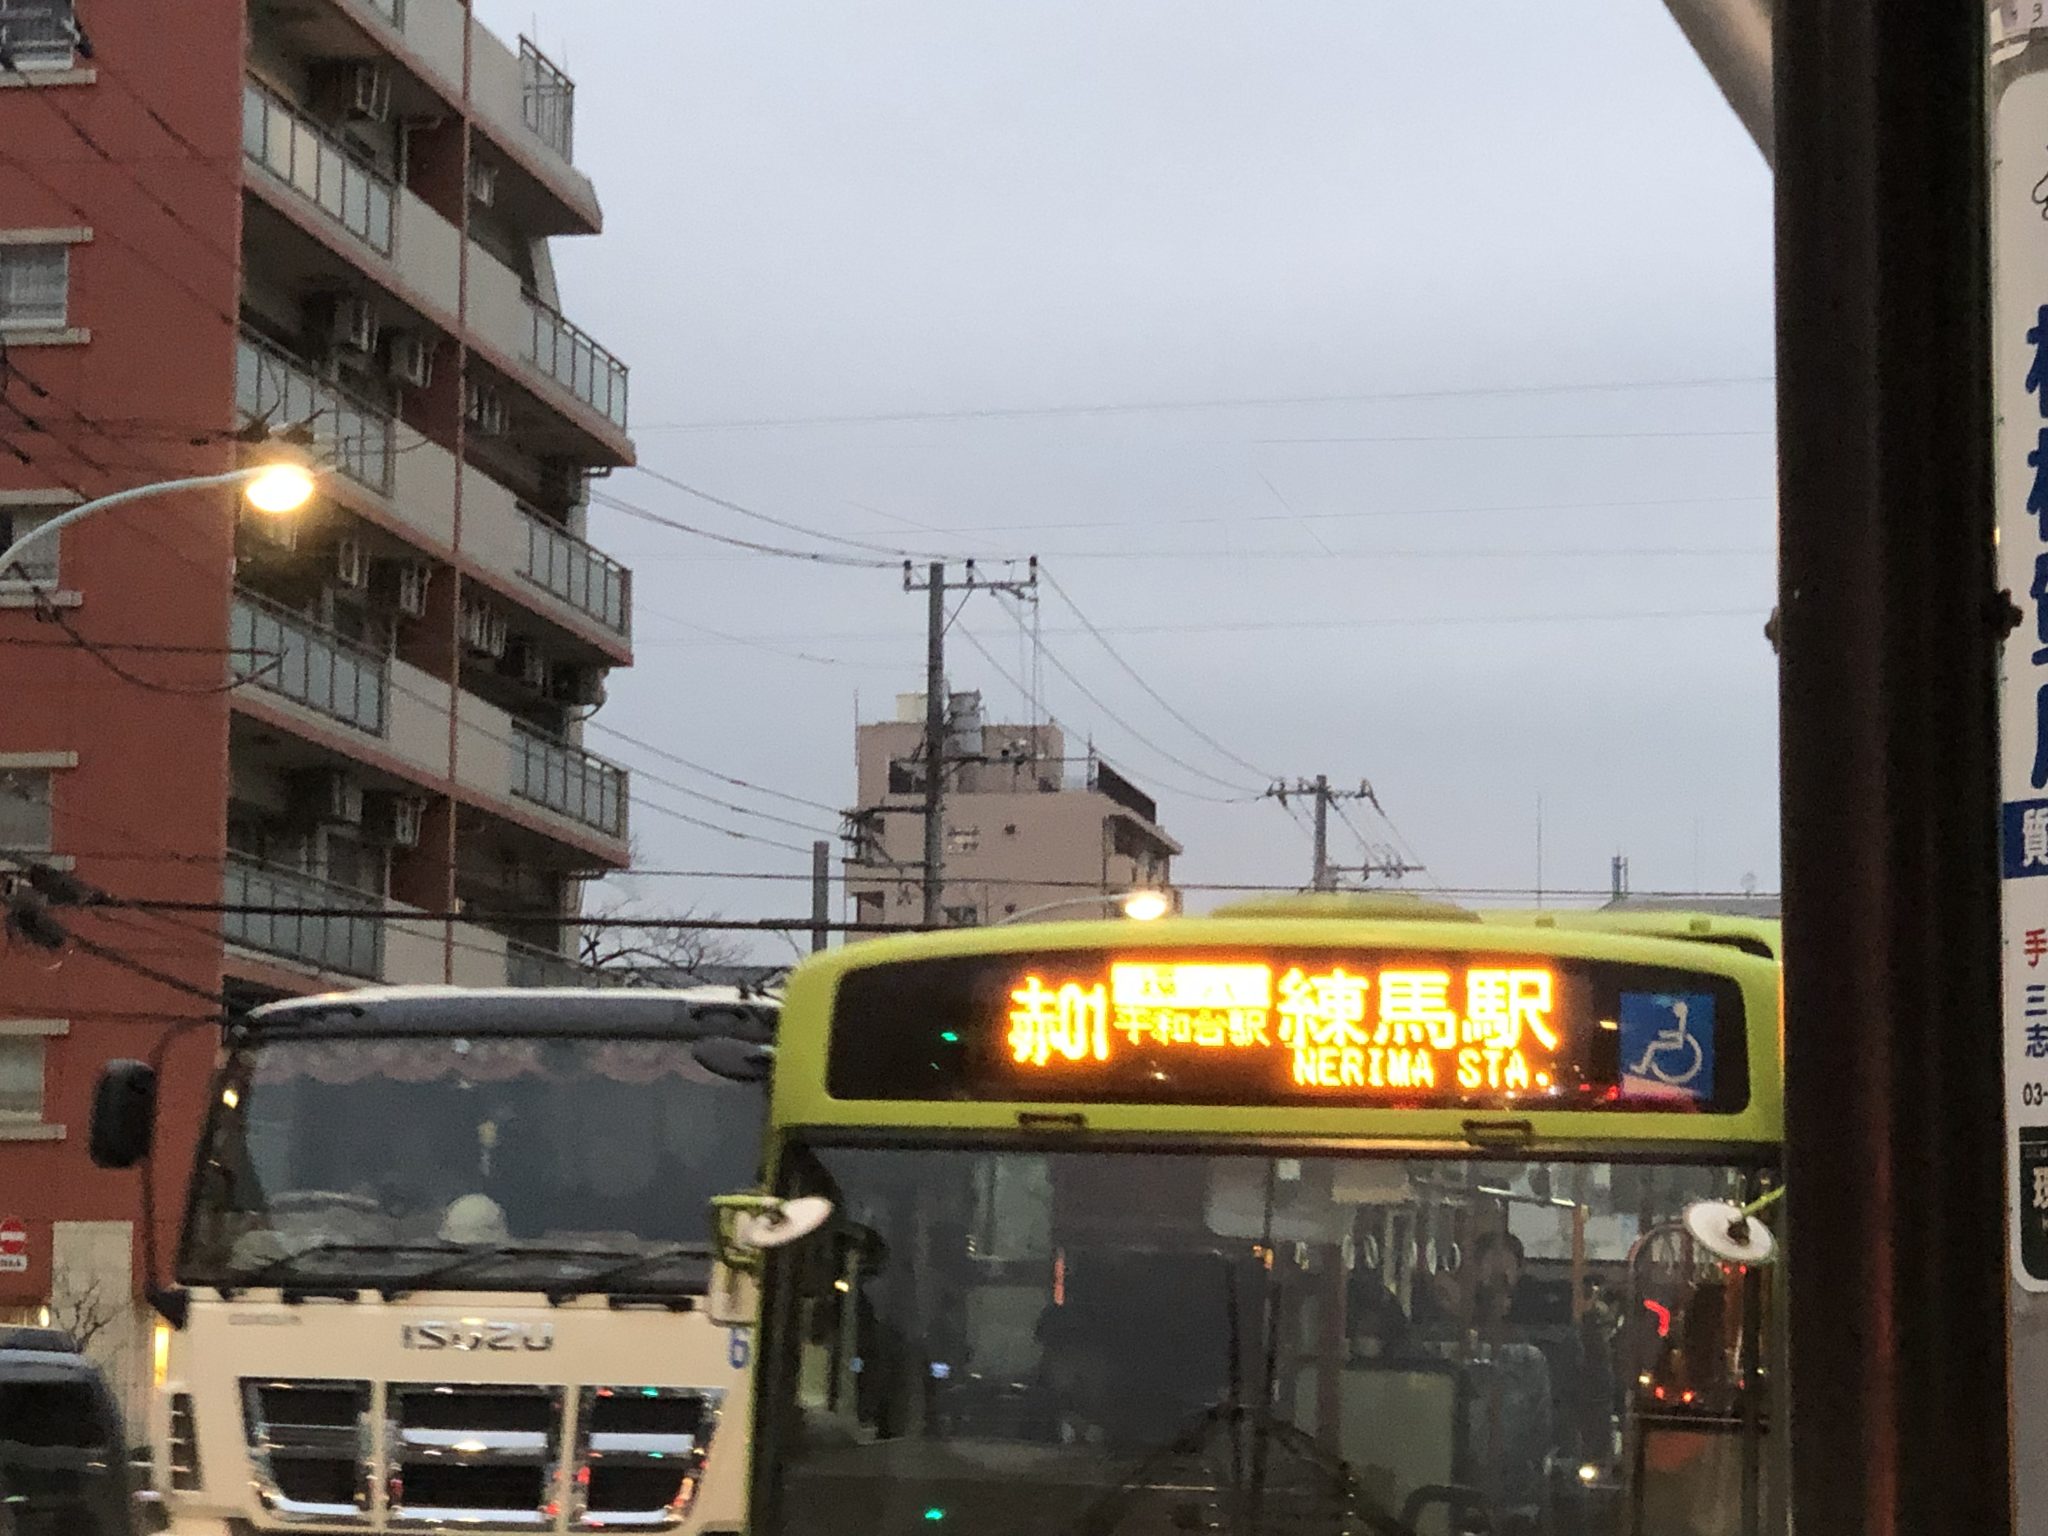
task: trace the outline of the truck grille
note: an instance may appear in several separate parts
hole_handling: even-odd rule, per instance
[[[369,1433],[370,1384],[360,1381],[246,1379],[241,1383],[246,1429],[257,1490],[266,1508],[286,1521],[356,1523],[366,1518],[371,1504],[371,1463]]]
[[[241,1382],[249,1446],[257,1489],[267,1509],[286,1522],[396,1529],[456,1527],[555,1529],[565,1518],[568,1529],[670,1530],[680,1525],[701,1483],[706,1455],[719,1418],[723,1392],[669,1387],[584,1387],[572,1395],[559,1386],[263,1379]]]

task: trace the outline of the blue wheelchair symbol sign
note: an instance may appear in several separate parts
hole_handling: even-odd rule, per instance
[[[1710,994],[1623,992],[1619,1012],[1621,1085],[1624,1096],[1673,1098],[1694,1101],[1711,1100],[1714,1092],[1714,997]]]

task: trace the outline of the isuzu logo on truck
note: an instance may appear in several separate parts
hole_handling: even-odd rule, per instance
[[[407,1349],[506,1352],[524,1350],[537,1352],[551,1350],[554,1342],[554,1327],[551,1323],[531,1324],[465,1320],[458,1322],[425,1322],[401,1325],[401,1346]]]

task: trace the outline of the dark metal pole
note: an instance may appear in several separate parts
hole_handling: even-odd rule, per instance
[[[2009,1530],[1994,689],[1996,644],[1986,239],[1985,6],[1970,0],[1788,0],[1776,9],[1776,185],[1781,533],[1780,609],[1792,1487],[1798,1536],[1995,1536]]]
[[[927,928],[938,926],[941,913],[943,873],[943,813],[946,707],[944,668],[945,598],[945,564],[933,561],[928,570],[928,626],[926,714],[924,732],[926,780],[924,785],[922,900],[923,922]]]
[[[830,913],[830,842],[820,839],[812,843],[812,916],[811,945],[813,953],[825,951],[828,944]]]

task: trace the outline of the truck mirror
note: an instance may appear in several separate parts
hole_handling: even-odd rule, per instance
[[[764,1044],[725,1036],[715,1036],[697,1040],[692,1047],[692,1054],[697,1063],[717,1075],[735,1082],[752,1084],[767,1081],[773,1065],[773,1047]]]
[[[148,1156],[153,1140],[157,1108],[158,1075],[147,1063],[135,1060],[118,1060],[107,1063],[97,1083],[92,1111],[89,1148],[93,1164],[106,1169],[130,1169]]]

